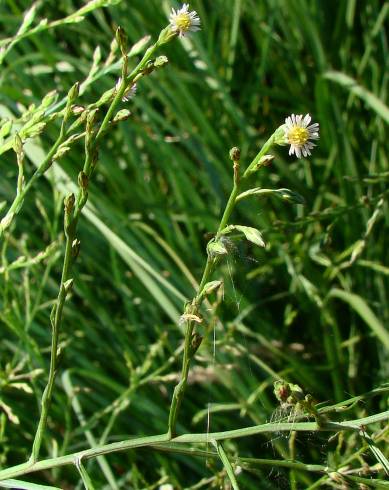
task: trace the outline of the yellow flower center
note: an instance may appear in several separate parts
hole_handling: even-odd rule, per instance
[[[309,133],[307,129],[302,127],[296,126],[295,125],[288,133],[288,141],[289,143],[297,146],[301,146],[305,144],[308,140],[309,138]]]
[[[176,25],[180,31],[188,31],[191,26],[191,20],[190,16],[186,13],[182,13],[176,16],[175,23]]]

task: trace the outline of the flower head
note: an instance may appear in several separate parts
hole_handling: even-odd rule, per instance
[[[293,114],[286,118],[284,127],[286,142],[292,146],[290,146],[289,155],[297,154],[295,155],[299,158],[304,157],[311,154],[310,150],[316,145],[308,140],[314,140],[319,139],[319,124],[316,123],[309,125],[311,121],[311,117],[308,113],[303,119],[303,115],[295,115]]]
[[[200,19],[196,11],[189,12],[189,4],[184,3],[180,9],[176,10],[173,7],[171,13],[169,17],[170,26],[173,32],[178,33],[179,37],[184,37],[189,31],[195,32],[201,29],[200,24]]]

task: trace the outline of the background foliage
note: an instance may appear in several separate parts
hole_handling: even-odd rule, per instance
[[[280,147],[272,165],[257,175],[257,186],[294,189],[306,198],[305,206],[275,200],[249,200],[242,203],[233,221],[261,228],[267,243],[266,251],[231,242],[229,256],[214,276],[225,280],[224,303],[217,308],[217,326],[199,350],[180,417],[179,432],[219,431],[282,418],[271,384],[278,375],[298,384],[319,402],[336,403],[382,385],[388,378],[387,289],[388,285],[387,248],[387,127],[388,45],[384,25],[389,9],[388,2],[281,0],[195,0],[191,6],[200,14],[204,30],[189,38],[169,44],[164,51],[171,64],[139,83],[137,96],[130,102],[132,117],[101,143],[98,176],[91,185],[89,204],[80,223],[81,254],[74,270],[75,287],[66,307],[61,344],[64,350],[46,438],[45,455],[65,454],[97,443],[165,432],[172,389],[179,373],[182,333],[178,321],[185,298],[191,297],[205,260],[205,245],[217,227],[231,184],[232,170],[227,151],[233,146],[241,147],[243,164],[252,160],[261,144],[290,113],[311,113],[321,127],[321,140],[310,161],[295,161]],[[0,379],[1,399],[12,412],[0,414],[0,458],[3,468],[28,459],[46,376],[50,343],[49,312],[58,287],[62,252],[62,196],[81,169],[79,143],[36,184],[2,246]],[[38,105],[47,92],[56,89],[62,98],[74,82],[86,79],[94,61],[96,73],[80,98],[82,104],[92,103],[116,83],[120,70],[105,65],[116,26],[122,25],[132,45],[148,34],[154,39],[165,24],[170,5],[168,1],[135,0],[92,10],[82,21],[65,23],[23,39],[6,54],[0,74],[0,109],[2,117],[17,116],[32,103]],[[147,449],[122,453],[88,463],[96,488],[155,488],[167,481],[177,488],[225,488],[228,484],[219,462],[189,455]],[[226,444],[230,455],[280,459],[293,456],[303,462],[337,466],[356,455],[363,443],[352,433],[343,440],[325,435],[297,435],[294,455],[290,455],[290,435],[257,436]],[[239,476],[242,488],[314,488],[319,474],[262,466]],[[26,146],[26,176],[57,139],[59,127],[54,122]],[[0,6],[1,37],[15,35],[30,1],[5,0]],[[37,2],[35,25],[42,19],[61,20],[83,5],[69,0]],[[10,150],[1,155],[1,198],[9,203],[14,198],[17,173],[15,154]],[[62,483],[62,488],[81,488],[77,472],[70,468],[35,475],[35,481]],[[387,396],[383,393],[354,406],[346,417],[357,418],[387,409]],[[350,466],[373,468],[377,461],[365,451]],[[50,246],[45,258],[10,267],[21,254],[31,259]],[[316,486],[339,488],[325,476]]]

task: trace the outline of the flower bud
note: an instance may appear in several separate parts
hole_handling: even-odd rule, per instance
[[[56,101],[57,99],[58,94],[56,90],[54,90],[45,95],[45,96],[42,101],[41,106],[45,108],[48,107]]]
[[[238,147],[234,147],[230,149],[229,154],[231,160],[235,162],[240,160],[241,153],[239,148]]]
[[[89,112],[88,113],[87,118],[86,129],[87,133],[88,133],[92,132],[93,128],[94,125],[96,120],[98,109],[94,109]]]
[[[13,123],[13,121],[11,120],[5,120],[1,126],[0,131],[0,139],[5,138],[10,133]]]
[[[15,153],[19,155],[23,153],[23,144],[21,139],[18,133],[16,133],[14,139],[14,144],[13,146]]]
[[[113,119],[114,124],[115,123],[126,120],[130,117],[131,113],[130,111],[126,109],[123,109],[119,111],[118,112]]]
[[[274,155],[268,154],[267,154],[262,157],[261,158],[258,163],[258,167],[261,166],[269,166],[274,159],[275,158]]]
[[[154,63],[154,67],[157,69],[164,67],[165,65],[169,63],[169,61],[167,57],[165,56],[159,56],[155,59]]]
[[[127,52],[127,37],[122,27],[119,26],[116,31],[115,36],[116,34],[116,40],[119,47],[123,56],[126,56]]]
[[[88,186],[89,180],[87,175],[82,171],[80,171],[78,175],[78,183],[79,185],[82,190],[86,190]]]
[[[73,193],[65,197],[64,202],[64,204],[65,214],[69,216],[72,212],[74,208],[75,201],[75,197]]]
[[[52,159],[52,161],[57,161],[63,157],[70,149],[70,147],[65,145],[66,146],[60,146],[56,153],[54,155]]]
[[[74,283],[73,277],[65,282],[63,286],[64,286],[65,293],[68,294],[72,288],[73,286],[73,281]]]
[[[74,101],[78,96],[79,92],[79,82],[76,82],[71,88],[68,93],[68,100],[70,103]]]

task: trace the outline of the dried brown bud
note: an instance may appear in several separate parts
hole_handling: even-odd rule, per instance
[[[73,193],[65,197],[64,202],[65,214],[70,215],[72,212],[74,208],[75,201],[75,197]]]
[[[82,171],[80,171],[80,173],[78,175],[78,183],[82,190],[83,190],[87,189],[89,181],[89,179],[87,175]]]
[[[229,155],[231,160],[235,162],[240,160],[240,157],[241,153],[239,148],[238,147],[234,147],[230,149]]]

